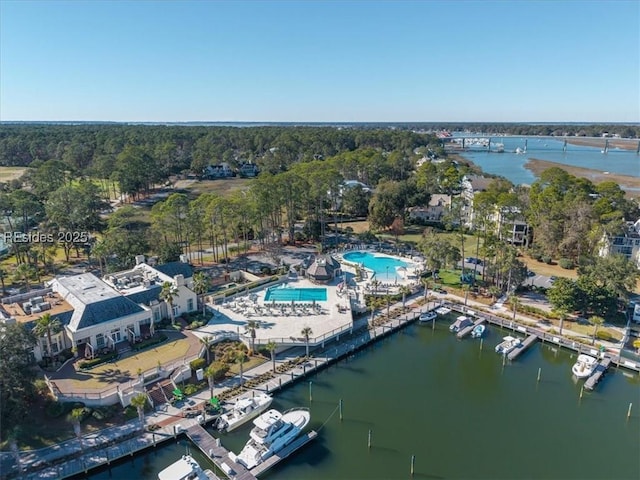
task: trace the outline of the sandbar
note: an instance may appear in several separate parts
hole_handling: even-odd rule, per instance
[[[542,172],[553,167],[558,167],[577,177],[590,179],[595,185],[604,181],[613,181],[619,184],[621,189],[625,190],[627,194],[632,197],[640,197],[640,177],[626,175],[615,173],[611,173],[599,170],[573,166],[551,161],[530,158],[523,166],[531,171],[535,176],[539,177]]]

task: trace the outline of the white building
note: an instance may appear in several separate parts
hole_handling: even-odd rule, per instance
[[[602,257],[614,254],[624,255],[627,259],[633,262],[640,269],[640,218],[635,222],[627,222],[623,231],[619,235],[611,236],[604,235],[601,241],[601,245],[598,253]]]
[[[451,206],[451,195],[435,194],[431,196],[431,197],[427,206],[423,207],[417,206],[409,208],[409,219],[414,221],[431,222],[441,222],[444,216],[449,210]]]
[[[190,265],[178,261],[152,267],[144,262],[144,256],[138,256],[136,266],[130,270],[109,275],[103,280],[90,273],[57,277],[49,283],[48,288],[13,297],[5,298],[0,309],[0,320],[8,322],[20,322],[32,328],[44,313],[48,313],[60,322],[62,329],[51,337],[52,351],[54,355],[67,348],[76,347],[80,353],[91,354],[98,350],[115,348],[122,342],[134,343],[150,333],[152,324],[168,317],[167,304],[159,298],[164,282],[172,284],[177,292],[173,300],[174,318],[182,313],[195,311],[197,307],[197,295],[191,290],[193,271]],[[36,361],[48,355],[48,337],[43,336],[34,350]]]

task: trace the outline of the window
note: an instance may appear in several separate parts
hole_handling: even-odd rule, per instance
[[[178,316],[179,312],[179,306],[173,306],[173,313],[174,317]]]
[[[189,298],[187,304],[187,309],[189,312],[193,310],[194,310],[193,305],[193,299]]]
[[[159,309],[155,309],[153,313],[154,322],[159,322],[160,320],[160,311]]]
[[[97,348],[103,348],[105,345],[105,339],[103,334],[97,334],[96,337],[96,344]]]

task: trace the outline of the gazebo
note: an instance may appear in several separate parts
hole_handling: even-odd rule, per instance
[[[323,255],[315,258],[314,262],[306,269],[306,276],[312,281],[316,283],[328,283],[341,274],[341,265],[337,260],[329,255]]]

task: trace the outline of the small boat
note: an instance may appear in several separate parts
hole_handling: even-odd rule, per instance
[[[451,312],[451,309],[446,307],[440,307],[435,310],[438,315],[442,315],[442,316],[446,315]]]
[[[437,316],[436,312],[434,311],[428,311],[430,312],[425,312],[420,315],[419,318],[419,322],[426,322],[434,320]]]
[[[449,328],[450,332],[455,333],[457,333],[462,330],[469,326],[471,326],[473,323],[470,318],[463,315],[457,317],[456,321],[452,324],[451,324]]]
[[[474,328],[471,333],[472,338],[478,338],[482,337],[484,333],[486,328],[484,324],[479,324],[474,327]]]
[[[577,361],[572,367],[572,371],[575,376],[579,378],[584,378],[588,377],[592,375],[596,367],[598,362],[596,358],[583,354],[579,354]]]
[[[502,342],[495,347],[495,351],[499,354],[506,355],[514,349],[521,344],[521,340],[518,338],[509,336],[504,337]]]
[[[215,427],[221,431],[230,432],[251,420],[255,418],[266,410],[271,405],[273,398],[269,395],[262,393],[252,397],[239,399],[230,411],[221,415]]]
[[[207,480],[210,478],[208,473],[213,473],[208,470],[203,470],[194,458],[187,454],[182,456],[181,458],[158,473],[158,480]]]
[[[310,421],[310,413],[308,408],[298,408],[289,410],[283,414],[273,409],[267,411],[254,420],[254,427],[251,431],[249,440],[238,455],[230,454],[230,458],[235,462],[243,465],[250,470],[282,449],[297,437]]]

